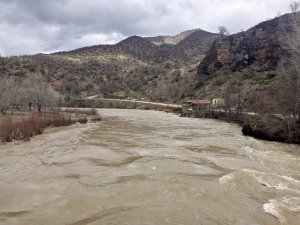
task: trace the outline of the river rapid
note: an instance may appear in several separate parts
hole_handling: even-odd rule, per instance
[[[203,225],[279,225],[300,225],[300,146],[268,142],[243,136],[239,126],[209,119],[180,118],[176,115],[161,112],[132,110],[101,109],[102,122],[59,128],[50,128],[42,135],[35,137],[29,142],[0,144],[0,225],[142,225],[164,225],[168,224]]]

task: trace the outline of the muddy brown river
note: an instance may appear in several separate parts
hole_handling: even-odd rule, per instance
[[[0,225],[146,225],[233,225],[300,225],[300,146],[261,141],[242,136],[239,126],[218,121],[202,119],[181,118],[176,115],[152,111],[100,109],[103,119],[100,123],[92,123],[61,128],[50,128],[43,134],[26,143],[17,142],[0,145]]]

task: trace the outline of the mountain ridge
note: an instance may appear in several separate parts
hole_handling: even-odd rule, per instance
[[[84,53],[90,52],[90,55],[93,56],[103,54],[127,54],[138,58],[138,59],[154,61],[165,61],[174,58],[178,60],[185,60],[191,60],[191,57],[195,58],[200,54],[199,58],[206,53],[209,49],[209,47],[213,40],[219,35],[212,33],[199,29],[195,29],[182,32],[180,34],[173,36],[142,37],[140,36],[134,35],[124,39],[117,43],[112,45],[97,45],[84,47],[76,49],[69,51],[62,51],[49,54],[52,55],[67,55],[69,56]],[[165,43],[157,45],[150,39],[156,39],[157,37],[162,38],[173,38],[173,37],[177,39],[177,43],[173,44],[165,44]],[[196,34],[199,35],[198,39],[204,39],[197,42],[187,42],[188,38]],[[192,46],[188,49],[192,51],[196,50],[198,52],[190,55],[186,55],[182,57],[181,54],[186,54],[186,50],[182,49],[190,45]],[[185,57],[189,57],[185,59]]]
[[[240,71],[244,69],[248,69],[251,67],[258,71],[272,71],[276,70],[279,62],[284,55],[288,55],[285,49],[285,32],[282,27],[284,22],[287,26],[290,14],[285,14],[285,15],[269,20],[260,23],[246,31],[220,38],[215,40],[206,56],[200,64],[198,70],[198,74],[213,75],[222,69],[233,72]]]
[[[287,35],[292,35],[291,20],[293,14],[288,13],[260,23],[252,27],[246,31],[241,32],[227,36],[220,37],[215,40],[206,55],[200,63],[197,69],[198,79],[203,84],[199,86],[198,94],[204,96],[215,96],[227,90],[230,85],[234,89],[240,89],[252,96],[256,92],[266,92],[270,91],[277,78],[280,73],[280,66],[283,62],[284,58],[288,59],[290,55],[287,44]]]
[[[59,52],[46,55],[39,55],[7,58],[4,71],[7,75],[16,77],[27,76],[34,73],[44,77],[50,84],[54,82],[62,84],[54,87],[65,96],[86,96],[98,94],[110,97],[143,97],[154,101],[175,102],[185,98],[210,97],[208,98],[219,97],[231,81],[245,86],[245,90],[250,87],[254,90],[268,88],[277,74],[276,68],[284,52],[284,47],[280,43],[283,36],[279,31],[279,19],[287,16],[277,18],[263,22],[245,31],[225,37],[198,29],[186,31],[174,36],[174,40],[170,41],[170,35],[165,39],[159,36],[149,40],[149,37],[131,36],[114,45],[98,45],[81,48],[70,51]]]
[[[171,45],[175,45],[177,44],[185,38],[191,34],[202,29],[198,28],[195,28],[197,29],[187,30],[182,32],[176,35],[161,35],[153,37],[146,37],[146,39],[157,45],[167,44]]]
[[[23,56],[6,58],[6,64],[5,73],[10,76],[20,77],[25,76],[29,76],[33,73],[43,76],[49,84],[54,83],[54,88],[65,96],[83,96],[99,94],[106,96],[144,96],[151,100],[166,101],[172,101],[181,97],[182,93],[188,94],[194,79],[189,79],[195,75],[196,67],[205,55],[213,41],[218,35],[197,29],[181,33],[180,42],[177,35],[178,43],[173,45],[167,44],[156,45],[146,38],[137,36],[132,36],[125,39],[114,45],[97,45],[85,47],[68,51],[63,51],[50,54],[38,54],[31,56]],[[189,37],[196,41],[190,41]]]

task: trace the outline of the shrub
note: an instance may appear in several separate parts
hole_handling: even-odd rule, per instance
[[[63,126],[70,125],[73,123],[70,115],[64,115],[61,113],[55,113],[51,114],[47,113],[43,114],[37,113],[33,113],[28,116],[23,116],[22,118],[18,118],[10,116],[4,116],[0,122],[0,138],[2,142],[10,142],[13,140],[18,140],[29,141],[31,137],[37,135],[42,134],[44,129],[50,125],[59,126]]]
[[[13,139],[13,122],[11,117],[9,116],[5,116],[5,118],[2,118],[0,125],[0,137],[2,142],[11,142]]]
[[[59,109],[52,109],[50,113],[32,113],[28,115],[23,115],[22,117],[12,116],[3,116],[0,119],[0,141],[5,142],[10,142],[13,140],[18,140],[29,141],[31,137],[37,135],[42,134],[44,129],[49,126],[67,126],[77,122],[82,123],[87,123],[88,119],[86,115],[93,115],[92,121],[102,120],[96,109],[90,109],[86,110],[80,109],[69,109],[65,110],[66,112],[62,111]],[[69,114],[73,112],[73,115]]]

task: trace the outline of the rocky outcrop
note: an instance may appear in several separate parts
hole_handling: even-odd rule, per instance
[[[277,116],[273,115],[267,115],[263,116],[251,116],[246,120],[242,129],[243,134],[245,135],[254,137],[260,139],[272,141],[283,142],[287,142],[291,143],[300,144],[300,125],[294,130],[293,131],[290,140],[288,137],[287,126],[284,120]]]
[[[249,136],[251,136],[257,138],[272,141],[286,142],[286,132],[285,125],[283,120],[275,116],[263,116],[265,117],[252,116],[246,121],[242,129],[243,134]]]
[[[290,14],[286,14],[286,15],[270,20],[263,22],[247,31],[224,37],[218,38],[213,44],[205,58],[200,64],[198,68],[198,74],[206,76],[216,76],[219,74],[224,74],[246,70],[251,70],[255,72],[270,71],[275,71],[282,57],[288,55],[288,53],[284,45],[285,35],[285,31],[282,27],[283,24],[288,24]]]

